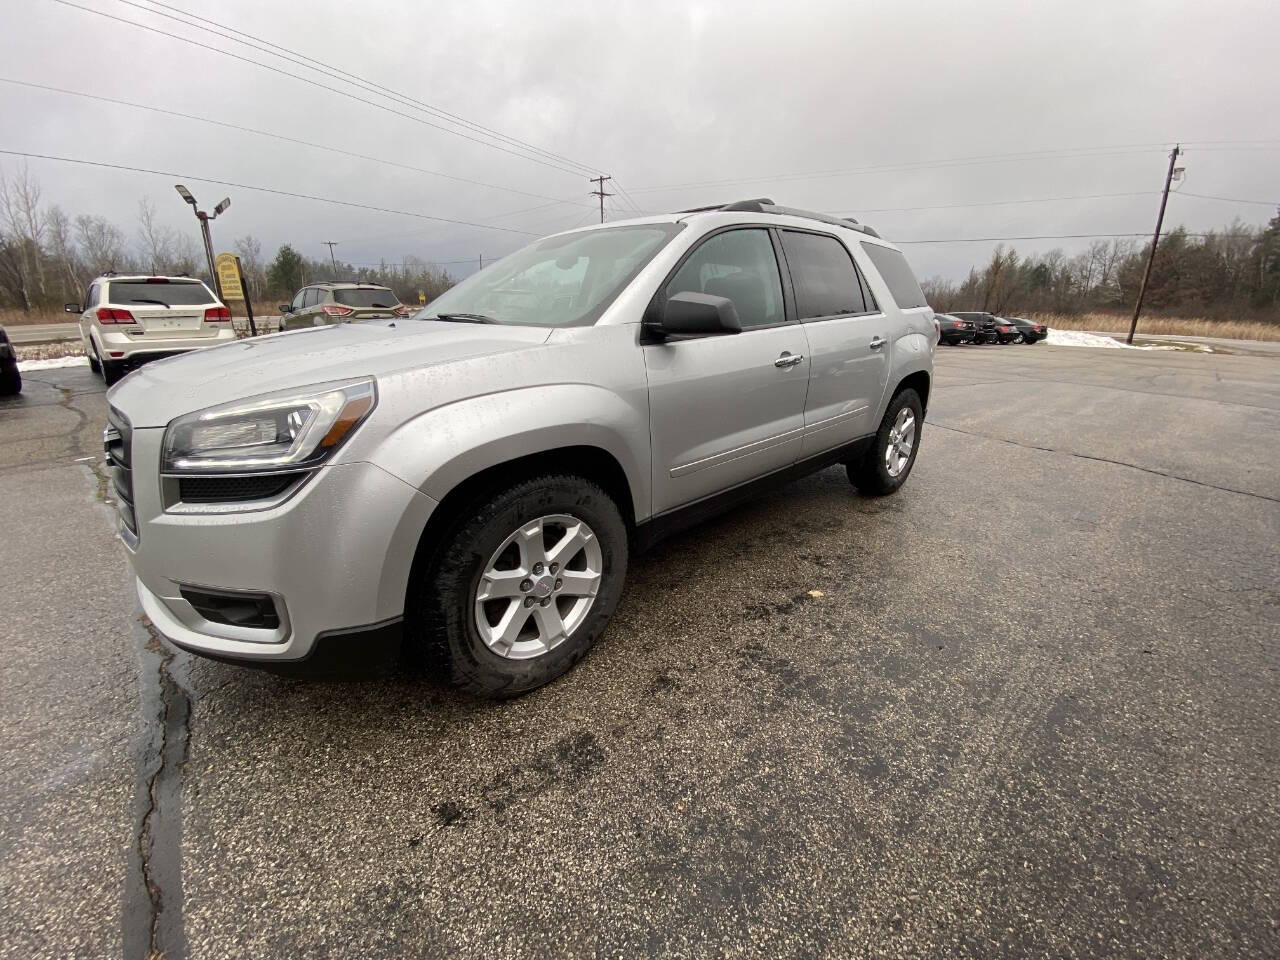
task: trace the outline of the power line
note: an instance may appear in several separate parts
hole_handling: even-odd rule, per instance
[[[897,245],[916,244],[932,244],[1017,241],[1061,239],[1094,239],[1148,237],[1149,233],[1145,232],[1085,234],[989,237],[905,240],[894,238],[891,242]],[[1252,236],[1247,233],[1184,232],[1182,236],[1203,238],[1212,237],[1226,238]],[[1169,236],[1172,231],[1166,231],[1160,236]]]
[[[443,217],[331,198],[188,174],[96,161],[5,149],[0,149],[0,154],[36,159],[40,159],[88,166],[191,180],[299,199],[328,203],[341,206],[394,214],[432,221],[532,236],[540,236],[534,232],[458,219]]]
[[[1093,147],[1059,148],[1002,154],[902,162],[855,168],[799,173],[790,173],[735,179],[697,181],[639,188],[631,192],[637,193],[751,183],[813,179],[950,166],[1052,159],[1076,159],[1145,153],[1157,149],[1163,150],[1167,144],[1131,144],[1108,147]]]
[[[1203,195],[1179,190],[1174,191],[1172,195],[1177,196],[1193,197],[1193,198],[1228,202],[1252,204],[1262,205],[1275,207],[1280,206],[1280,201],[1273,201],[1224,197],[1209,195]]]
[[[158,0],[144,0],[151,7],[158,7],[180,14],[183,19],[158,10],[150,9],[130,0],[117,0],[122,4],[199,29],[295,64],[376,94],[392,98],[405,105],[420,109],[432,115],[530,152],[580,168],[584,172],[593,172],[595,166],[580,162],[510,136],[494,129],[467,119],[395,90],[263,38],[219,23]],[[210,25],[201,28],[201,23]]]
[[[965,202],[959,203],[886,208],[863,208],[859,210],[839,211],[831,214],[841,216],[863,213],[898,212],[1007,205],[1030,204],[1048,202],[1085,200],[1142,196],[1149,196],[1160,191],[1132,191],[1126,192],[1004,200]]]
[[[283,69],[152,26],[80,5],[69,0],[52,0],[52,2],[168,37],[246,63],[251,64],[383,111],[499,151],[574,175],[580,175],[580,171],[550,160],[540,159],[429,121],[417,116],[400,111],[386,105],[328,85]]]
[[[548,199],[556,203],[588,206],[578,199],[565,199],[459,176],[343,149],[227,122],[146,104],[6,77],[0,77],[0,82],[108,103],[203,123],[290,143],[389,166],[413,172],[530,197]]]

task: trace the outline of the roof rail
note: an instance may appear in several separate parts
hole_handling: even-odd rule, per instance
[[[681,213],[716,212],[747,212],[800,217],[856,230],[877,238],[881,237],[874,229],[851,218],[842,218],[817,212],[777,205],[771,198],[758,198],[733,202],[727,204],[706,206],[677,211]]]

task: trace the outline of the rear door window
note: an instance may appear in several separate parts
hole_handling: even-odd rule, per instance
[[[210,291],[201,282],[134,280],[108,281],[108,302],[116,305],[163,306],[167,307],[205,305],[217,302]]]
[[[908,309],[927,306],[926,300],[914,273],[902,253],[896,250],[875,244],[863,242],[862,246],[888,287],[892,297],[900,309]]]
[[[857,267],[844,244],[832,236],[790,230],[782,232],[782,241],[795,290],[798,315],[801,320],[866,313],[875,308],[868,305]]]
[[[781,282],[776,255],[768,231],[764,229],[737,229],[714,235],[698,246],[668,283],[664,291],[667,298],[682,292],[693,292],[724,297],[733,301],[743,329],[783,323],[785,319]]]

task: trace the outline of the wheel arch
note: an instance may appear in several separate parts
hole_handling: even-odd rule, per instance
[[[440,500],[428,519],[418,540],[407,585],[404,608],[407,616],[412,609],[415,587],[426,573],[437,545],[447,540],[452,530],[465,521],[475,503],[524,479],[541,474],[551,474],[580,476],[597,484],[613,499],[622,514],[629,538],[633,538],[636,523],[630,482],[621,463],[605,448],[589,445],[568,445],[519,456],[489,466],[459,481]]]
[[[891,392],[889,402],[905,389],[915,389],[921,400],[922,412],[927,412],[929,394],[931,383],[931,377],[929,372],[924,370],[917,370],[902,377]]]

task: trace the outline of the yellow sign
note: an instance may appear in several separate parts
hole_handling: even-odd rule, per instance
[[[219,253],[214,259],[223,298],[227,300],[233,300],[244,301],[244,296],[239,259],[234,253]]]
[[[419,291],[418,295],[418,299],[419,303],[424,304],[426,303],[425,292]]]

